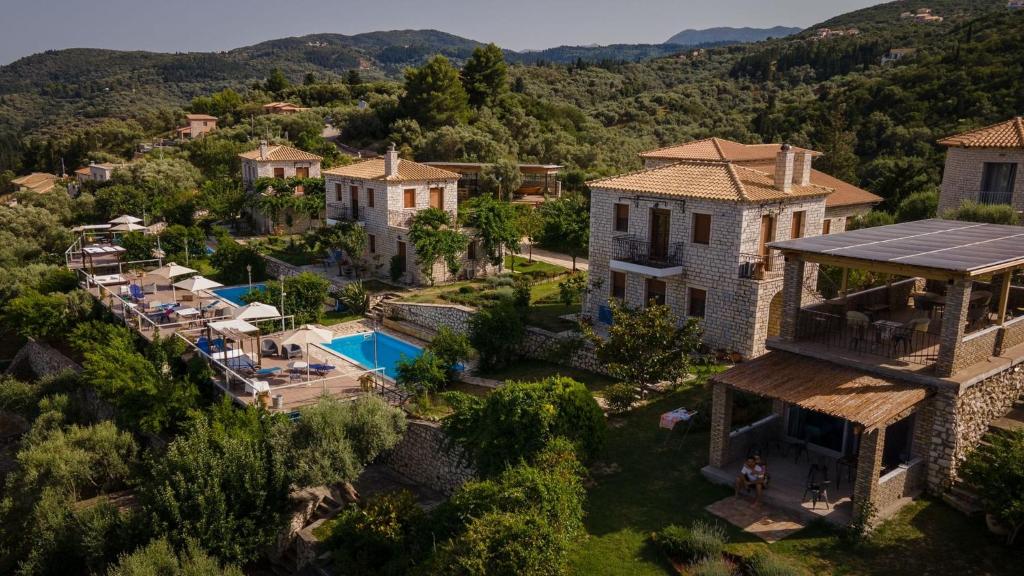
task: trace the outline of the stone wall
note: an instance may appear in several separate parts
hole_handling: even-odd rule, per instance
[[[957,476],[957,468],[963,460],[978,444],[987,431],[990,423],[995,419],[1005,415],[1024,392],[1024,365],[1020,364],[968,386],[964,386],[959,392],[952,389],[940,389],[932,401],[935,412],[931,445],[929,453],[927,481],[929,489],[935,492],[942,492]]]
[[[76,372],[82,372],[82,367],[78,364],[57,350],[47,344],[30,339],[18,352],[7,369],[7,373],[34,379],[39,378],[69,370]]]
[[[923,461],[919,459],[914,459],[909,462],[901,465],[879,478],[877,487],[874,493],[874,503],[878,516],[875,520],[882,520],[889,516],[897,510],[901,499],[917,497],[923,488],[926,468]]]
[[[1024,170],[1024,150],[961,148],[951,147],[947,149],[947,154],[941,189],[938,209],[939,213],[958,208],[965,201],[977,201],[982,187],[983,177],[983,167],[986,162],[1003,163],[1017,163],[1017,174],[1013,196],[1013,205],[1017,211],[1024,210]]]
[[[382,458],[383,463],[396,472],[416,483],[420,484],[447,495],[451,495],[463,484],[475,477],[475,470],[466,463],[463,451],[457,447],[448,448],[446,435],[437,423],[414,420],[409,422],[406,432],[399,444]]]

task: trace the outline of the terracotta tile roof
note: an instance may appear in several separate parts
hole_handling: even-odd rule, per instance
[[[772,351],[753,360],[741,363],[712,377],[712,380],[746,392],[795,404],[807,409],[852,421],[870,427],[884,424],[931,395],[926,387],[891,379],[887,379],[826,361],[780,351]]]
[[[826,198],[826,208],[849,206],[879,204],[883,199],[876,195],[844,181],[822,172],[812,169],[811,174],[811,183],[820,186],[833,189],[835,191]],[[745,163],[742,165],[771,174],[774,170],[774,161],[769,162]]]
[[[266,157],[261,158],[259,146],[253,150],[239,154],[241,158],[260,161],[321,161],[323,157],[291,147],[282,145],[269,145],[267,149]]]
[[[730,162],[707,160],[686,160],[665,166],[588,182],[591,188],[620,190],[624,192],[647,193],[731,201],[754,201],[775,200],[799,197],[824,196],[831,193],[832,189],[812,184],[805,186],[793,185],[787,193],[774,187],[774,177],[770,174]]]
[[[75,170],[76,175],[77,174],[85,175],[87,176],[91,174],[91,172],[90,167],[86,166],[86,167],[79,168]]]
[[[35,172],[24,176],[11,180],[11,184],[36,192],[41,193],[49,191],[54,188],[57,176],[52,174]]]
[[[1024,148],[1024,118],[1019,116],[1003,122],[945,138],[938,141],[940,145],[957,147],[974,148]]]
[[[691,159],[696,160],[724,160],[741,162],[774,159],[781,148],[781,144],[743,144],[733,141],[714,137],[639,153],[642,158],[673,160]],[[794,151],[807,150],[815,156],[821,156],[820,152],[793,147]]]
[[[398,174],[385,179],[384,158],[374,158],[345,166],[341,166],[324,171],[324,174],[356,179],[371,180],[386,180],[390,182],[432,180],[456,180],[461,177],[458,173],[404,159],[400,160],[398,164]]]
[[[204,120],[211,121],[209,120],[215,121],[219,119],[214,116],[202,114],[186,114],[185,118],[188,120],[197,120],[199,121]]]

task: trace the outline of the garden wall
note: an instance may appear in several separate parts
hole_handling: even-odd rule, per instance
[[[595,347],[589,342],[580,339],[579,335],[571,332],[554,333],[535,327],[527,327],[519,353],[529,358],[541,359],[567,366],[603,374],[608,373],[603,364],[597,359]],[[460,332],[468,332],[470,317],[475,313],[475,309],[457,305],[393,302],[388,304],[387,316],[418,325],[433,331],[445,327]]]
[[[402,439],[396,447],[383,457],[383,463],[396,472],[416,483],[430,488],[448,496],[455,492],[460,486],[475,477],[475,470],[466,463],[463,452],[459,447],[447,445],[447,436],[437,423],[415,420],[410,420],[406,431]]]
[[[68,370],[81,373],[81,366],[51,346],[29,339],[27,343],[18,351],[7,370],[7,373],[31,379],[36,379]]]

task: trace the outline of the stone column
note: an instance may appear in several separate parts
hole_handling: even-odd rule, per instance
[[[733,403],[733,390],[724,383],[712,382],[712,405],[710,419],[710,442],[709,465],[721,468],[728,462],[730,450],[730,438]]]
[[[803,260],[795,257],[788,257],[785,264],[784,273],[782,322],[780,336],[787,341],[796,341],[797,322],[802,302],[804,290],[804,272],[805,264]]]
[[[964,334],[973,281],[969,278],[958,278],[951,284],[947,285],[946,301],[942,321],[938,358],[935,368],[936,375],[943,377],[950,376],[957,370],[957,358],[960,348],[960,344]]]
[[[878,490],[878,483],[881,473],[885,428],[880,427],[865,430],[861,435],[857,466],[852,498],[855,516],[864,503],[874,503]]]

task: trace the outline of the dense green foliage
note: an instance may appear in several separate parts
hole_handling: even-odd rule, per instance
[[[1024,432],[1019,431],[1012,433],[990,435],[989,444],[981,446],[969,455],[962,468],[962,476],[977,489],[988,513],[993,514],[999,522],[1008,529],[1007,542],[1012,545],[1024,524]]]
[[[280,312],[284,315],[294,316],[296,325],[317,323],[322,319],[330,286],[330,282],[322,276],[311,272],[304,272],[286,277],[281,281],[266,282],[264,291],[254,291],[241,297],[245,302],[262,302],[280,307]],[[282,298],[282,288],[284,293]]]
[[[508,300],[502,300],[480,310],[469,319],[469,338],[473,348],[479,352],[481,369],[485,371],[499,369],[507,365],[517,357],[519,345],[525,334],[525,328],[520,309]]]
[[[408,237],[414,248],[419,269],[431,285],[435,282],[434,266],[439,260],[443,261],[449,274],[456,275],[461,267],[460,257],[465,253],[469,240],[454,224],[449,213],[437,208],[429,208],[415,213],[410,224]]]
[[[222,566],[217,559],[209,556],[194,541],[190,541],[182,553],[177,553],[166,539],[157,539],[132,553],[122,555],[116,564],[107,572],[107,576],[196,576],[203,575],[242,576],[242,571],[233,565]]]
[[[962,221],[1012,225],[1018,223],[1020,218],[1016,210],[1008,205],[999,205],[983,204],[972,202],[964,202],[960,208],[950,211],[943,215],[944,218]]]
[[[483,399],[461,395],[449,395],[456,406],[456,413],[445,421],[445,429],[467,452],[479,471],[485,475],[497,473],[521,459],[530,459],[544,448],[552,438],[562,437],[576,443],[581,459],[586,461],[594,457],[603,444],[605,432],[604,416],[589,390],[582,384],[569,378],[554,377],[536,382],[509,382]]]
[[[624,382],[643,389],[661,381],[678,379],[686,374],[691,364],[691,358],[701,347],[701,329],[696,320],[691,318],[680,327],[677,317],[668,306],[653,304],[641,309],[632,309],[612,301],[613,324],[609,329],[608,337],[597,342],[597,358],[604,363],[611,374]]]

